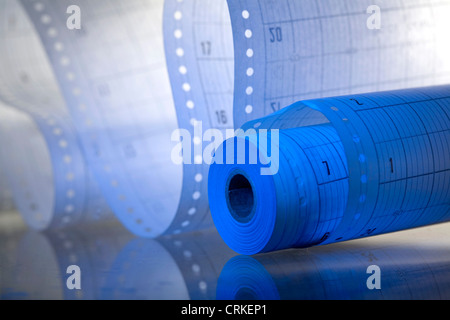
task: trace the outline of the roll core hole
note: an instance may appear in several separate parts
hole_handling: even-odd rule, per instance
[[[246,222],[254,210],[254,205],[255,201],[254,196],[254,192],[251,184],[245,176],[241,174],[235,174],[231,179],[228,186],[227,195],[227,202],[231,213],[235,219],[241,222]]]

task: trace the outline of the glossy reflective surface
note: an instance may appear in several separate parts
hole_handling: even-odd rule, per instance
[[[136,238],[122,228],[115,226],[100,226],[93,228],[50,233],[38,233],[26,230],[18,213],[0,213],[0,296],[1,300],[14,299],[179,299],[186,300],[241,299],[450,299],[450,224],[444,224],[353,241],[307,249],[289,250],[249,257],[237,255],[225,245],[215,230],[210,230],[152,240]],[[81,290],[69,290],[65,284],[69,276],[66,272],[69,265],[78,265],[81,271]],[[367,268],[373,265],[379,266],[381,289],[368,290],[367,284],[369,276]]]

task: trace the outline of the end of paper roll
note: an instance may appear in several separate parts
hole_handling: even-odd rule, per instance
[[[295,247],[307,247],[324,241],[323,235],[330,234],[337,225],[344,212],[348,194],[348,184],[346,162],[342,160],[342,146],[336,131],[329,124],[309,127],[281,130],[267,133],[267,131],[248,133],[225,141],[217,151],[209,175],[209,195],[211,212],[215,224],[224,241],[235,251],[241,254],[249,255]],[[336,177],[326,168],[330,165],[343,176]],[[272,170],[272,175],[266,175],[262,169]],[[333,206],[325,206],[325,201],[332,202]],[[329,175],[336,179],[326,181]],[[321,185],[320,180],[325,182],[326,186]],[[277,167],[276,171],[269,168]]]
[[[246,153],[260,154],[256,141],[258,137],[256,135],[245,138],[238,137],[225,141],[216,152],[214,160],[209,173],[209,193],[211,210],[214,221],[223,239],[234,251],[247,254],[263,251],[269,242],[273,233],[276,219],[276,200],[273,196],[275,192],[274,176],[266,175],[261,175],[261,169],[264,165],[259,161],[255,164],[246,164],[237,160],[237,145],[244,142]]]

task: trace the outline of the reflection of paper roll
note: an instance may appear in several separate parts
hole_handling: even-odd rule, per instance
[[[187,235],[181,235],[161,238],[157,240],[134,238],[122,228],[112,228],[99,230],[95,228],[86,228],[82,230],[71,229],[63,232],[39,233],[31,231],[17,238],[11,238],[1,242],[0,256],[2,263],[2,278],[0,282],[1,299],[64,299],[69,300],[104,299],[163,300],[190,299],[194,300],[215,299],[219,274],[228,260],[235,255],[221,239],[215,230],[207,230]],[[67,280],[71,274],[67,273],[67,267],[77,265],[80,270],[80,280],[81,290],[72,290],[67,287]]]
[[[439,244],[420,243],[409,240],[402,244],[393,244],[395,240],[389,239],[383,244],[375,244],[368,242],[362,245],[355,242],[345,246],[339,245],[317,247],[307,250],[291,250],[254,256],[238,256],[231,259],[223,269],[218,282],[217,299],[232,300],[327,300],[339,300],[344,299],[361,300],[384,299],[388,300],[419,299],[441,299],[446,300],[450,298],[450,279],[448,242]],[[379,290],[370,290],[367,284],[372,271],[368,272],[369,266],[375,266],[380,269]]]
[[[90,230],[86,230],[71,232],[60,232],[52,233],[47,235],[55,251],[59,267],[63,276],[62,278],[64,291],[63,292],[65,300],[85,300],[100,299],[103,286],[110,271],[113,263],[121,249],[129,242],[132,237],[129,233],[120,228],[116,230],[112,229],[104,229],[100,231],[96,227]],[[66,281],[70,274],[67,274],[67,266],[75,265],[79,267],[81,272],[81,290],[72,290],[67,287]]]
[[[442,222],[450,220],[450,195],[449,191],[450,171],[450,122],[448,116],[450,101],[450,86],[444,86],[306,101],[298,103],[266,118],[248,123],[244,127],[248,135],[228,140],[216,154],[216,163],[210,167],[210,194],[213,217],[219,232],[232,249],[247,254],[347,240]],[[266,136],[261,129],[277,130]],[[252,162],[252,155],[259,155],[259,162]],[[246,143],[246,149],[239,149]]]
[[[130,234],[122,229],[110,229],[106,232],[94,228],[83,230],[83,234],[74,230],[61,232],[43,233],[29,232],[19,239],[10,240],[10,247],[2,247],[2,254],[7,253],[1,260],[5,262],[2,266],[2,278],[0,290],[2,294],[2,299],[39,300],[43,299],[58,300],[62,299],[69,300],[84,300],[97,299],[101,297],[102,286],[114,260],[121,249],[130,239]],[[72,273],[67,273],[67,268],[73,265],[80,267],[80,290],[72,290],[67,287],[67,280]]]
[[[2,260],[2,264],[1,268],[2,276],[0,286],[1,300],[58,300],[63,298],[64,284],[62,280],[63,275],[59,269],[54,249],[50,241],[44,235],[34,232],[30,232],[19,239],[9,237],[8,241],[2,242],[2,249],[0,253]]]
[[[103,299],[185,300],[189,299],[194,300],[215,299],[217,279],[221,270],[228,259],[235,255],[223,242],[217,232],[211,230],[199,232],[187,235],[181,235],[161,238],[157,241],[149,239],[135,239],[128,244],[117,257],[108,280],[103,289]]]

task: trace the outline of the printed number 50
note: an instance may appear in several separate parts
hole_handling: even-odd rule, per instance
[[[273,28],[269,28],[270,36],[270,42],[273,43],[278,42],[282,42],[283,38],[282,31],[281,27],[271,27]]]

